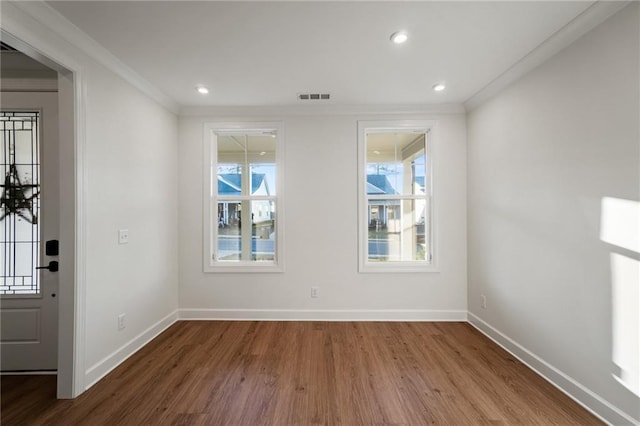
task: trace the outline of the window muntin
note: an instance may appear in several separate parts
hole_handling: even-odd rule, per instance
[[[209,189],[209,201],[206,205],[205,217],[209,218],[208,228],[209,244],[205,244],[205,271],[216,271],[279,270],[282,264],[279,258],[282,246],[278,212],[281,175],[280,156],[281,135],[278,126],[261,128],[230,128],[207,125],[207,131],[210,142],[204,145],[210,149],[208,158],[212,161],[206,166],[209,170],[206,184]]]
[[[433,219],[432,208],[432,195],[430,139],[430,126],[414,128],[402,126],[380,128],[360,124],[360,192],[361,196],[360,229],[360,271],[389,270],[433,270],[433,256],[434,250],[432,226]]]

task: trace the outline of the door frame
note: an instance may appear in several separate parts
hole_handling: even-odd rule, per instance
[[[32,212],[38,219],[38,257],[34,266],[47,264],[55,255],[45,253],[45,241],[59,239],[59,214],[58,141],[59,137],[58,96],[57,91],[41,90],[46,86],[36,83],[32,85],[25,81],[25,91],[21,87],[15,91],[2,92],[1,111],[33,113],[38,114],[38,124],[32,138],[37,134],[36,150],[31,153],[31,163],[38,163],[39,187],[38,195],[40,210]],[[2,374],[16,374],[15,371],[31,371],[49,374],[57,371],[58,344],[58,274],[39,270],[31,275],[37,278],[39,285],[36,294],[16,295],[3,295],[0,301],[2,312],[3,329],[7,326],[15,332],[22,320],[29,321],[26,316],[31,312],[31,320],[35,320],[38,325],[37,337],[31,335],[21,342],[22,338],[16,337],[13,341],[2,338]],[[10,311],[19,314],[26,315],[21,320],[11,319]],[[9,218],[9,227],[17,230],[21,225]],[[18,165],[18,172],[21,176],[25,169]],[[21,258],[16,258],[17,264],[22,264]],[[13,161],[5,161],[5,165]]]
[[[58,349],[57,398],[62,399],[75,398],[85,391],[85,365],[84,353],[85,345],[86,219],[85,103],[86,95],[86,82],[82,66],[59,46],[55,46],[37,26],[24,24],[25,18],[13,4],[2,2],[3,16],[0,39],[25,54],[58,72],[59,121],[60,207],[60,244]]]

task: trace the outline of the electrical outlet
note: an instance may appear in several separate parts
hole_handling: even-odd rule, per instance
[[[486,309],[487,305],[486,297],[485,295],[481,295],[481,307],[482,309]]]
[[[123,314],[120,314],[117,319],[118,319],[118,330],[122,330],[125,329],[126,326],[125,321],[126,316],[123,312]]]
[[[311,297],[314,298],[318,298],[319,296],[319,287],[311,287]]]
[[[120,229],[118,233],[118,243],[121,244],[128,244],[129,238],[129,233],[128,229]]]

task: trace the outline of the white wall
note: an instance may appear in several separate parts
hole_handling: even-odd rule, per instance
[[[61,139],[61,163],[69,163],[68,157],[74,154],[84,170],[74,176],[73,165],[65,164],[66,169],[61,171],[64,181],[83,183],[75,210],[81,245],[76,246],[83,261],[76,271],[85,270],[85,277],[77,276],[76,288],[71,280],[61,282],[61,330],[69,330],[72,320],[76,328],[76,341],[82,346],[74,349],[74,383],[58,393],[66,397],[80,393],[175,319],[178,304],[177,195],[177,116],[113,72],[122,66],[99,49],[46,5],[38,2],[2,2],[2,31],[21,47],[47,61],[51,60],[77,72],[76,117],[81,117],[76,129],[77,147],[70,133]],[[74,237],[68,233],[62,237],[61,265],[66,248],[73,247]],[[129,245],[118,245],[118,229],[129,229]],[[67,185],[60,189],[73,209],[74,190]],[[117,331],[117,316],[126,313],[126,329]],[[63,365],[59,379],[68,382],[70,366]],[[72,345],[68,335],[61,335],[63,353]],[[66,89],[59,95],[69,101],[74,96]],[[61,116],[69,118],[74,114],[61,109]],[[74,319],[70,311],[75,308],[80,319]],[[69,228],[63,219],[63,232]],[[70,272],[63,277],[73,277]],[[69,206],[62,206],[70,213]]]
[[[88,384],[118,362],[129,350],[121,348],[141,333],[177,310],[178,253],[177,244],[177,117],[101,66],[91,64],[86,73],[87,86],[86,109],[87,216],[86,337],[85,365],[88,372]],[[129,229],[129,244],[118,244],[118,229]],[[117,316],[126,313],[126,328],[120,332],[117,328]],[[102,360],[111,355],[113,359]]]
[[[609,253],[618,249],[600,240],[602,197],[640,201],[639,15],[637,2],[628,7],[468,115],[469,273],[469,307],[471,321],[522,356],[614,424],[626,424],[632,417],[640,421],[640,398],[613,377],[618,368],[612,355],[614,342],[621,343],[619,332],[612,331],[612,269]],[[625,336],[625,343],[640,339],[637,330]],[[487,295],[487,309],[480,308],[481,295]],[[625,255],[638,262],[638,254],[626,250]]]
[[[334,319],[435,318],[464,320],[466,316],[466,173],[465,118],[463,114],[429,114],[402,118],[438,120],[438,139],[434,141],[436,200],[438,207],[439,273],[358,274],[357,238],[357,120],[395,119],[391,116],[324,115],[306,116],[287,114],[280,116],[235,118],[240,121],[282,121],[285,129],[285,248],[284,252],[285,272],[272,274],[235,274],[203,273],[202,256],[202,176],[203,126],[205,122],[235,120],[213,116],[181,116],[179,127],[180,151],[180,305],[182,317],[211,318],[318,318]],[[320,287],[320,298],[310,298],[310,286]]]
[[[57,53],[82,70],[86,85],[86,265],[84,359],[86,385],[100,377],[171,319],[179,305],[182,317],[374,319],[464,319],[467,306],[467,180],[469,188],[469,303],[473,321],[499,338],[511,338],[515,346],[570,377],[605,407],[608,403],[639,419],[638,397],[614,379],[610,246],[600,241],[600,210],[603,196],[639,201],[638,159],[638,4],[631,6],[468,116],[469,153],[464,114],[385,115],[381,114],[235,116],[238,121],[282,120],[286,131],[285,272],[281,274],[206,274],[202,272],[202,130],[204,122],[234,120],[220,115],[184,116],[179,120],[138,90],[30,18],[22,18],[4,4],[2,25],[37,49]],[[438,120],[439,139],[434,141],[440,272],[432,274],[361,274],[357,272],[357,121],[400,118]],[[129,228],[130,244],[117,245],[117,229]],[[118,314],[127,313],[127,329],[117,332]],[[320,286],[320,298],[310,299],[310,286]],[[479,309],[480,294],[487,295],[487,309]]]

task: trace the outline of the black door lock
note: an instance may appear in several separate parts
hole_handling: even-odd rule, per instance
[[[46,269],[52,272],[57,272],[59,269],[59,265],[58,261],[50,261],[48,265],[46,266],[40,266],[35,268],[38,269]]]
[[[47,240],[45,244],[45,254],[48,256],[58,256],[59,254],[59,241],[57,240]]]

